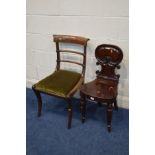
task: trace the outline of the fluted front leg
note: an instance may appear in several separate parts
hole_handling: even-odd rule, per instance
[[[80,108],[81,118],[81,122],[84,123],[85,122],[86,108],[85,95],[80,92]]]
[[[111,132],[111,128],[112,116],[112,103],[108,103],[107,108],[107,127],[109,132]]]

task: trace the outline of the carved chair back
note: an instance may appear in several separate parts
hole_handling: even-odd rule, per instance
[[[118,83],[120,75],[115,73],[115,68],[120,69],[120,67],[119,65],[123,58],[123,53],[121,49],[118,46],[114,45],[106,44],[102,44],[97,47],[95,51],[95,55],[97,60],[97,65],[101,65],[101,71],[96,71],[97,77],[100,81],[113,81],[114,83]]]
[[[59,70],[60,68],[60,63],[63,62],[71,63],[79,65],[82,67],[82,75],[84,78],[86,66],[86,55],[87,41],[90,39],[78,36],[64,35],[53,35],[53,40],[56,44],[57,60],[57,64],[56,69]],[[78,61],[67,60],[61,59],[60,54],[61,53],[70,53],[79,55],[83,57],[83,63],[77,62]],[[69,43],[73,44],[82,45],[83,47],[83,53],[78,51],[75,51],[67,49],[60,49],[60,43]]]

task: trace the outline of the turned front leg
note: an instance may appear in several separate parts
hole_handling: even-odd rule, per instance
[[[109,133],[111,131],[111,127],[112,117],[112,103],[108,103],[107,108],[107,126]]]

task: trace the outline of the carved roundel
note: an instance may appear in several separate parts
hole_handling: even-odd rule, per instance
[[[114,45],[106,44],[102,44],[98,46],[97,47],[95,51],[95,53],[96,59],[97,59],[99,63],[104,64],[108,63],[109,64],[113,65],[117,65],[122,61],[123,57],[123,53],[121,49],[118,46]]]

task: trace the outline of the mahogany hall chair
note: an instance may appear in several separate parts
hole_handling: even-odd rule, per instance
[[[80,90],[81,100],[80,104],[81,110],[82,122],[83,124],[85,120],[86,108],[86,99],[89,99],[95,101],[99,103],[106,103],[107,105],[107,126],[109,133],[111,130],[112,113],[113,105],[115,109],[118,110],[117,101],[117,97],[118,91],[117,91],[119,80],[120,75],[115,73],[116,68],[117,69],[120,69],[120,64],[123,58],[123,53],[121,49],[118,46],[114,45],[107,44],[103,44],[96,47],[95,54],[97,61],[97,63],[96,64],[101,66],[101,70],[96,71],[96,79],[90,82],[83,85],[81,85]]]
[[[68,117],[68,128],[71,128],[72,116],[72,107],[71,98],[83,83],[84,81],[85,72],[86,66],[86,51],[88,38],[78,36],[62,35],[53,35],[53,40],[56,44],[56,48],[57,58],[56,63],[57,61],[56,69],[53,73],[32,86],[32,88],[34,91],[37,97],[38,103],[38,117],[41,116],[42,105],[42,101],[41,94],[39,93],[44,93],[50,95],[62,98],[66,100],[67,101]],[[61,53],[67,53],[76,54],[83,57],[83,62],[81,63],[76,61],[68,60],[61,59]],[[81,73],[64,69],[61,69],[61,62],[69,63],[78,65],[82,66]],[[60,43],[67,44],[69,43],[83,46],[83,52],[82,52],[75,50],[71,50],[62,48],[61,50],[60,46]]]

